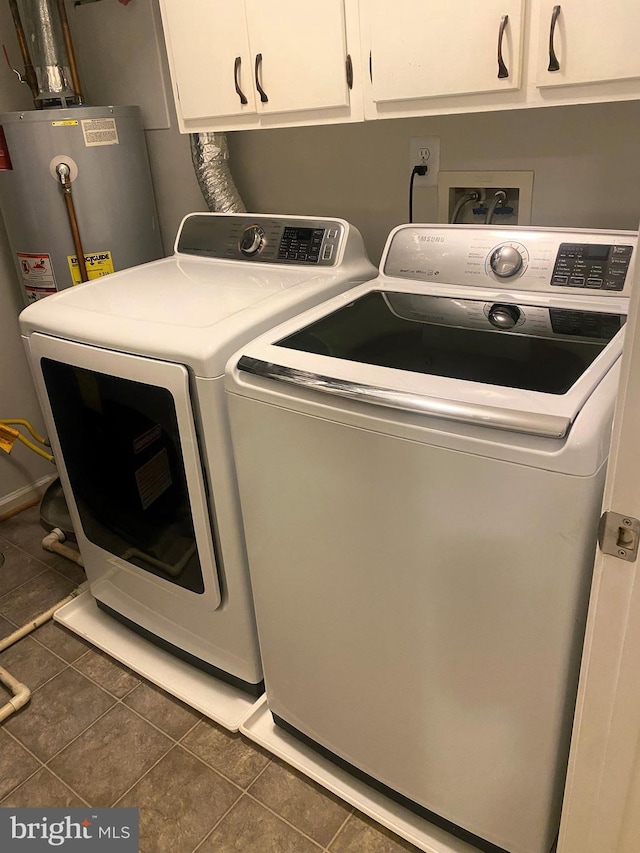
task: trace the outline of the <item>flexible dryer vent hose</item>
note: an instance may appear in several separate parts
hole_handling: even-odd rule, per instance
[[[206,202],[210,211],[233,213],[243,213],[247,211],[239,194],[230,171],[227,139],[225,134],[219,133],[204,132],[190,134],[191,155],[198,182]]]

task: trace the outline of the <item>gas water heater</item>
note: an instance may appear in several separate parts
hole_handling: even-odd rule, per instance
[[[131,106],[85,106],[77,71],[64,0],[9,0],[25,71],[16,75],[31,88],[35,110],[0,114],[0,207],[27,302],[35,301],[54,292],[115,271],[157,259],[163,255],[145,139],[139,107]]]
[[[110,106],[106,107],[78,107],[0,114],[0,204],[10,244],[27,303],[83,281],[83,277],[64,194],[73,198],[77,231],[81,239],[87,280],[162,257],[162,250],[144,133],[139,108],[134,106]]]

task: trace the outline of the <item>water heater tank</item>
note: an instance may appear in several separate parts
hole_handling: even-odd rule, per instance
[[[30,302],[81,282],[81,278],[69,220],[57,168],[62,163],[69,165],[72,196],[89,279],[157,259],[163,255],[144,133],[139,108],[134,106],[110,106],[106,107],[81,107],[0,114],[0,206],[26,300]]]

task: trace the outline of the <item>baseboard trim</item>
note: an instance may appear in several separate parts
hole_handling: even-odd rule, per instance
[[[23,509],[25,509],[41,499],[49,484],[56,478],[57,474],[50,474],[43,477],[31,484],[0,498],[0,521],[10,517]]]

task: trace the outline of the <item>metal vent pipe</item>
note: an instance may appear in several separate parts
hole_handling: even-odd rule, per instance
[[[33,94],[36,108],[63,107],[82,103],[82,98],[65,9],[63,0],[8,0],[18,35],[18,39],[25,66],[25,73],[23,80],[29,84]]]
[[[193,164],[200,187],[210,211],[246,213],[246,208],[239,194],[230,171],[227,139],[224,133],[203,132],[190,134],[191,153]]]

